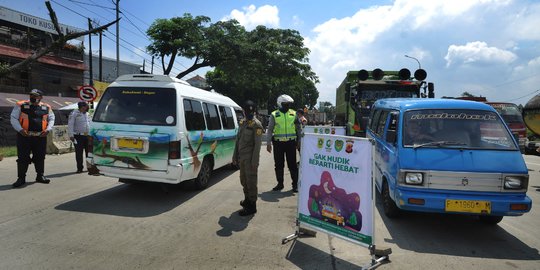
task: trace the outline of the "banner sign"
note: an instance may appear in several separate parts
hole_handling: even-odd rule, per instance
[[[310,125],[303,127],[303,132],[306,133],[326,134],[327,135],[345,135],[345,127],[343,126],[308,126]]]
[[[298,205],[298,219],[301,224],[306,224],[310,227],[368,247],[373,244],[374,220],[374,211],[372,173],[372,143],[366,138],[305,133],[302,139],[301,157],[300,166],[301,170]]]

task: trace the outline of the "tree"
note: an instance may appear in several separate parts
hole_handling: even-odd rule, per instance
[[[237,101],[251,99],[257,102],[261,108],[266,108],[270,111],[276,107],[276,98],[282,94],[289,94],[295,101],[295,106],[299,108],[304,106],[313,107],[318,97],[318,92],[315,87],[318,78],[307,63],[308,59],[309,49],[304,47],[303,39],[297,31],[286,29],[269,29],[263,26],[259,26],[251,32],[245,32],[245,35],[238,35],[235,40],[235,51],[230,49],[229,53],[237,56],[224,59],[216,64],[215,70],[207,73],[207,82],[217,91],[225,94]]]
[[[320,103],[319,111],[321,112],[325,112],[327,115],[328,119],[334,119],[335,111],[335,106],[333,106],[331,102],[325,101],[324,101]]]
[[[58,22],[57,17],[49,1],[45,1],[45,4],[49,12],[50,17],[53,24],[59,36],[53,38],[53,42],[48,46],[40,49],[35,52],[30,56],[24,60],[11,66],[4,63],[0,64],[0,77],[3,77],[14,71],[21,69],[26,66],[35,61],[41,57],[51,52],[59,51],[65,45],[67,41],[86,35],[99,32],[107,28],[117,22],[118,20],[113,21],[100,27],[94,28],[88,31],[72,33],[65,35],[62,32]]]
[[[211,24],[209,18],[204,16],[194,17],[187,12],[183,17],[177,17],[170,19],[157,19],[147,31],[152,43],[147,48],[151,54],[162,58],[162,63],[165,74],[169,74],[177,56],[193,59],[193,64],[175,77],[180,78],[202,67],[214,67],[214,69],[206,74],[207,83],[215,90],[228,96],[240,103],[247,99],[251,99],[257,102],[262,107],[272,107],[277,97],[281,94],[290,94],[295,100],[296,106],[307,105],[312,108],[316,103],[318,95],[315,85],[319,80],[308,63],[309,48],[304,47],[302,36],[297,31],[288,29],[270,29],[260,25],[252,31],[248,31],[235,20],[223,21]],[[170,60],[165,66],[165,58]]]
[[[195,62],[193,66],[202,67],[208,65],[205,58],[200,55],[202,51],[204,40],[204,24],[209,22],[210,18],[203,16],[198,16],[194,18],[189,13],[185,13],[183,17],[176,17],[169,19],[157,19],[150,27],[147,31],[147,35],[150,37],[151,43],[147,48],[150,54],[160,57],[162,62],[162,67],[166,76],[170,73],[177,55],[180,55],[189,58],[196,58]],[[165,58],[169,57],[169,62],[165,66]]]

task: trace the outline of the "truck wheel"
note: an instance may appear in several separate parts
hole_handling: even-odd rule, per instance
[[[194,182],[195,186],[196,189],[200,190],[205,189],[208,185],[211,176],[212,170],[212,166],[211,161],[207,158],[205,158],[202,164],[198,175]]]
[[[485,224],[491,225],[495,225],[502,221],[503,217],[504,216],[479,216],[480,223],[481,222]]]
[[[390,194],[388,184],[386,180],[383,183],[382,195],[383,203],[383,208],[385,216],[389,218],[394,218],[398,216],[400,211],[398,207],[397,207],[395,203],[390,196]]]

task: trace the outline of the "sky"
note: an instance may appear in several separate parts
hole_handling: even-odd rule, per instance
[[[120,60],[141,64],[145,61],[145,70],[150,71],[151,56],[144,51],[150,41],[144,34],[153,21],[159,18],[181,17],[185,13],[210,17],[212,23],[222,20],[235,19],[249,31],[260,25],[273,28],[297,30],[303,37],[305,46],[310,49],[309,63],[321,82],[315,85],[320,93],[319,101],[328,101],[335,105],[335,91],[349,70],[367,69],[399,70],[406,67],[413,72],[420,67],[427,71],[427,81],[435,83],[435,97],[460,96],[464,92],[486,97],[490,101],[502,101],[525,105],[531,98],[540,93],[540,0],[373,0],[335,0],[331,1],[285,0],[264,1],[260,0],[237,0],[231,1],[209,0],[158,0],[150,1],[120,0]],[[50,0],[60,23],[87,30],[89,17],[100,25],[115,20],[115,0]],[[43,0],[0,0],[0,6],[6,7],[35,16],[48,19],[49,15]],[[115,27],[111,27],[103,40],[103,56],[116,59]],[[179,59],[170,75],[175,75],[193,64],[191,59]],[[204,76],[206,70],[197,70],[182,79],[188,79],[196,75]],[[97,53],[99,39],[95,36],[92,40],[92,52]],[[161,74],[161,64],[155,62],[154,73]],[[84,42],[88,49],[88,37]]]

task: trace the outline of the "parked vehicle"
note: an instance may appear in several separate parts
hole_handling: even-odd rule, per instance
[[[531,200],[526,194],[528,187],[528,171],[516,141],[494,108],[484,103],[470,101],[447,99],[381,99],[374,103],[368,128],[368,137],[375,140],[374,170],[375,185],[381,194],[385,216],[396,217],[402,210],[477,215],[483,222],[493,224],[500,222],[504,216],[518,216],[531,211]]]
[[[366,130],[372,104],[378,99],[387,98],[403,98],[407,97],[412,98],[434,98],[434,84],[430,82],[426,82],[427,73],[424,69],[419,69],[414,72],[414,77],[411,77],[411,73],[408,69],[404,68],[399,71],[384,71],[377,68],[372,71],[368,71],[363,69],[358,71],[349,71],[345,78],[336,90],[336,112],[334,121],[334,125],[339,126],[345,126],[347,136],[366,137]]]
[[[492,106],[502,117],[510,129],[512,133],[518,142],[522,154],[525,150],[525,145],[527,138],[526,126],[523,120],[521,112],[516,104],[504,102],[485,102]]]
[[[91,150],[87,160],[91,166],[105,176],[120,178],[121,181],[135,180],[168,183],[177,183],[194,178],[196,187],[201,189],[207,186],[213,170],[231,163],[238,126],[237,121],[242,114],[241,107],[226,96],[196,88],[183,81],[163,75],[145,75],[137,74],[121,76],[106,89],[95,111],[91,125]]]

